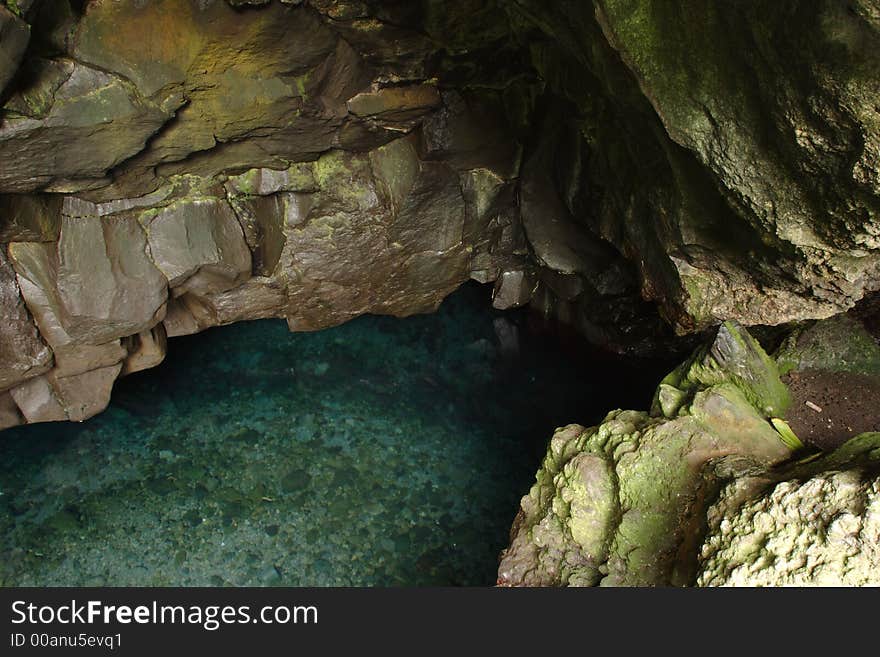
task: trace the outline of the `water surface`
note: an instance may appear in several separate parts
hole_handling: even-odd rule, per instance
[[[57,423],[16,428],[0,433],[0,583],[7,585],[486,585],[494,583],[498,552],[504,547],[520,496],[528,490],[553,427],[570,422],[595,423],[610,407],[632,401],[643,407],[655,379],[627,366],[582,360],[544,336],[526,336],[524,315],[492,312],[485,288],[472,284],[450,297],[436,314],[402,319],[369,316],[321,332],[291,334],[283,321],[265,320],[212,329],[200,335],[171,339],[165,364],[118,382],[108,411],[82,424]],[[520,333],[519,354],[507,337],[513,331]]]

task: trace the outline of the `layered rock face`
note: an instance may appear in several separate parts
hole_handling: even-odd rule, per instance
[[[749,8],[706,1],[681,12],[658,0],[573,2],[380,2],[175,0],[60,2],[21,0],[0,5],[2,116],[0,127],[0,299],[7,322],[0,328],[0,403],[3,427],[23,421],[83,419],[105,406],[115,376],[159,363],[167,338],[242,319],[284,316],[293,330],[320,329],[366,312],[402,315],[429,311],[468,278],[496,283],[495,304],[502,308],[526,304],[575,327],[589,339],[622,352],[652,348],[673,332],[696,332],[729,319],[748,324],[773,324],[837,314],[880,286],[880,186],[878,182],[880,15],[874,2],[827,2],[809,9],[794,1]]]
[[[106,407],[115,377],[160,363],[167,338],[233,321],[285,316],[292,330],[318,330],[367,312],[401,315],[433,311],[444,297],[470,277],[489,282],[526,259],[526,246],[513,200],[520,147],[506,126],[501,95],[517,82],[477,93],[443,89],[426,73],[425,62],[438,48],[430,39],[333,3],[277,3],[239,10],[224,2],[165,2],[135,3],[32,3],[23,14],[32,22],[31,48],[6,100],[0,137],[2,207],[0,277],[5,324],[1,328],[3,424],[86,418]],[[24,22],[2,9],[9,26],[27,42]],[[467,80],[483,80],[479,70]]]
[[[606,37],[638,80],[641,89],[671,139],[686,150],[688,159],[697,165],[728,213],[705,211],[706,223],[695,222],[691,213],[680,223],[682,242],[674,252],[667,249],[686,298],[681,304],[694,323],[731,316],[748,323],[774,324],[808,316],[817,317],[833,315],[878,286],[878,218],[880,183],[880,121],[875,100],[880,89],[877,66],[880,61],[880,12],[875,1],[823,2],[809,7],[797,2],[743,5],[705,1],[675,11],[661,1],[607,0],[597,4],[597,16]],[[668,160],[675,176],[681,177],[687,166]]]

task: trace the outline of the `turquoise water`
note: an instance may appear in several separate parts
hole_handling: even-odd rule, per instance
[[[109,410],[85,423],[36,425],[0,432],[0,581],[5,585],[367,585],[493,585],[499,552],[505,545],[520,496],[528,490],[553,427],[570,422],[595,423],[610,407],[632,401],[643,407],[656,379],[639,368],[586,360],[545,335],[530,335],[524,314],[501,315],[490,308],[486,289],[472,284],[448,298],[437,314],[403,319],[366,316],[325,332],[291,334],[283,321],[265,320],[212,329],[196,336],[172,339],[163,366],[118,381]],[[518,344],[505,338],[514,329],[521,335]]]

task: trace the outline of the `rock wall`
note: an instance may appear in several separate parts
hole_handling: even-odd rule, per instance
[[[605,238],[637,265],[643,295],[658,302],[666,318],[687,332],[731,318],[747,324],[777,324],[799,319],[827,317],[848,308],[864,295],[878,289],[878,188],[880,126],[876,100],[880,78],[880,13],[876,1],[799,3],[720,3],[709,0],[674,6],[662,0],[597,0],[593,2],[513,3],[523,29],[538,30],[530,44],[534,63],[553,94],[571,102],[558,125],[556,188],[574,222]]]
[[[521,147],[506,124],[501,97],[516,92],[517,81],[477,92],[441,88],[423,66],[439,49],[432,39],[335,3],[273,3],[257,8],[235,8],[225,2],[162,2],[20,3],[16,6],[31,23],[31,46],[7,96],[0,133],[2,210],[0,272],[3,314],[11,319],[0,328],[2,424],[86,418],[106,407],[115,377],[160,363],[167,338],[250,318],[285,317],[293,330],[319,330],[367,312],[401,315],[432,311],[453,290],[470,277],[489,282],[527,258],[527,249],[514,203],[514,182]],[[23,20],[2,9],[11,30],[27,35]],[[477,69],[466,80],[486,81],[485,73]],[[25,37],[8,42],[23,51]]]
[[[0,5],[0,245],[0,299],[7,322],[0,328],[0,424],[89,417],[106,405],[115,376],[161,362],[166,338],[244,319],[284,316],[293,330],[318,330],[366,312],[401,315],[429,311],[468,278],[494,283],[496,307],[528,305],[575,327],[590,340],[622,352],[655,349],[677,333],[697,332],[730,319],[751,326],[835,315],[880,288],[880,112],[880,10],[872,0],[824,0],[814,8],[789,0],[768,6],[699,1],[682,11],[659,0],[532,1],[131,0],[6,1]]]

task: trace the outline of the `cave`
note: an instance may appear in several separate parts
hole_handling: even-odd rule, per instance
[[[880,12],[874,0],[761,3],[537,0],[3,0],[0,4],[0,438],[1,585],[283,586],[877,584],[880,416]],[[784,519],[805,517],[792,534]]]

